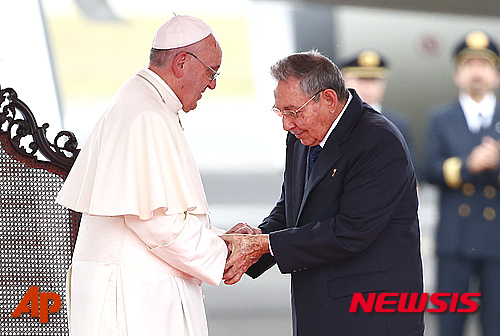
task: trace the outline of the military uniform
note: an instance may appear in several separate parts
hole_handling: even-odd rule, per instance
[[[385,81],[388,74],[389,65],[386,59],[376,51],[368,49],[357,54],[353,57],[344,61],[341,66],[341,70],[347,82],[350,77],[354,77],[360,79],[377,79]],[[359,87],[354,87],[363,100],[371,105],[374,109],[382,114],[397,127],[404,137],[411,152],[412,152],[412,138],[408,121],[406,117],[397,111],[383,107],[380,102],[370,102],[363,95]]]
[[[490,170],[475,174],[468,171],[466,161],[474,147],[480,145],[483,137],[488,136],[500,141],[500,107],[493,93],[489,93],[494,109],[491,121],[479,129],[471,132],[471,125],[459,100],[438,108],[433,112],[430,123],[428,143],[427,178],[429,182],[438,186],[440,192],[439,203],[440,215],[437,230],[437,251],[439,262],[437,292],[454,293],[462,293],[474,290],[482,293],[480,308],[484,336],[500,335],[500,213],[500,169]],[[461,57],[471,57],[476,58],[491,57],[498,66],[498,49],[483,32],[473,32],[456,48],[455,55],[458,63]],[[462,314],[440,314],[441,335],[461,336],[466,315]],[[469,287],[469,283],[476,275],[479,280],[480,286],[478,290]]]

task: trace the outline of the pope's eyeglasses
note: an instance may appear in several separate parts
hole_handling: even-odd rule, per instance
[[[287,115],[297,117],[299,112],[309,103],[320,93],[327,89],[322,89],[317,92],[307,101],[304,104],[294,111],[292,110],[288,110],[282,111],[275,106],[272,107],[272,111],[278,115],[280,117],[284,117],[282,116]]]
[[[188,54],[192,56],[202,63],[204,65],[214,73],[210,74],[207,74],[210,80],[211,81],[215,80],[220,74],[221,73],[217,71],[211,67],[203,61],[200,59],[194,54],[190,52],[186,52],[186,54]]]

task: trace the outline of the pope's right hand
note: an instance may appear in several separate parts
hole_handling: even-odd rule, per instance
[[[248,223],[244,222],[239,222],[227,231],[226,234],[235,234],[233,233],[242,234],[260,234],[262,233],[261,229],[254,227],[250,226]]]

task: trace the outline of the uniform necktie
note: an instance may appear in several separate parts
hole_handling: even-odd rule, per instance
[[[480,129],[485,129],[489,127],[489,121],[487,117],[480,112],[478,114],[480,125]]]
[[[309,176],[319,155],[321,150],[322,149],[320,145],[315,146],[309,147],[308,162],[308,174]]]

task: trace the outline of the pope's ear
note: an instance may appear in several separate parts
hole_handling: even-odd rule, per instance
[[[172,69],[175,76],[179,78],[183,76],[185,72],[187,54],[183,52],[182,52],[178,54],[177,54],[174,59],[172,63]]]

